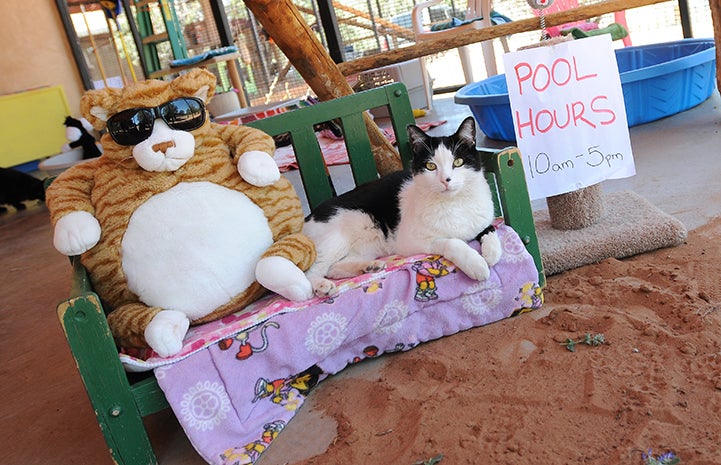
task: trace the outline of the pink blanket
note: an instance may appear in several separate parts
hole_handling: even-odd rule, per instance
[[[154,369],[159,383],[191,442],[203,458],[211,464],[253,464],[291,419],[313,387],[325,378],[366,358],[377,357],[385,353],[410,350],[419,344],[541,307],[542,298],[533,261],[515,232],[501,223],[497,229],[503,248],[502,260],[492,268],[490,278],[482,282],[471,280],[451,263],[439,256],[387,257],[385,271],[339,281],[340,294],[332,299],[318,299],[297,303],[287,301],[277,296],[266,297],[241,313],[190,330],[183,352],[169,359],[147,354],[142,358],[122,354],[121,359],[129,370]],[[478,241],[470,243],[478,251]]]

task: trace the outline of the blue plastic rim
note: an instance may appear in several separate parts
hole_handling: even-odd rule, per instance
[[[618,65],[629,127],[657,120],[689,109],[701,103],[710,97],[715,88],[715,45],[713,39],[685,39],[680,41],[622,48],[615,51]],[[505,75],[501,74],[463,87],[455,95],[455,103],[468,105],[479,126],[487,137],[512,142],[516,140]]]

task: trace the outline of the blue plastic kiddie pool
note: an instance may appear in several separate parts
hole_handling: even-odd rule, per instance
[[[618,65],[629,127],[657,120],[684,111],[701,103],[710,97],[715,88],[715,45],[713,39],[685,39],[680,41],[622,48],[615,51]],[[455,103],[468,105],[479,126],[487,137],[507,141],[516,141],[505,75],[501,74],[463,87],[455,94]]]

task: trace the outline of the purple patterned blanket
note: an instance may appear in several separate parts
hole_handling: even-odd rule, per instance
[[[503,248],[502,260],[492,268],[490,278],[482,282],[473,281],[446,260],[439,256],[388,257],[385,271],[339,281],[340,294],[331,299],[316,299],[299,303],[289,302],[277,296],[266,297],[241,313],[190,330],[182,353],[168,359],[147,354],[120,354],[127,369],[135,371],[153,369],[160,385],[191,442],[204,459],[212,464],[252,464],[295,414],[312,388],[325,378],[365,358],[411,349],[421,343],[541,307],[542,297],[533,260],[514,231],[501,223],[497,229]],[[478,241],[471,243],[478,251]]]

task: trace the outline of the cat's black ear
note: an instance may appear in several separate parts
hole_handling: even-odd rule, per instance
[[[459,139],[463,140],[472,145],[475,146],[476,140],[476,130],[475,121],[473,117],[469,116],[461,123],[456,133],[456,135]]]
[[[413,149],[419,148],[427,145],[428,135],[421,129],[417,125],[409,124],[406,129],[409,137],[409,141]]]

